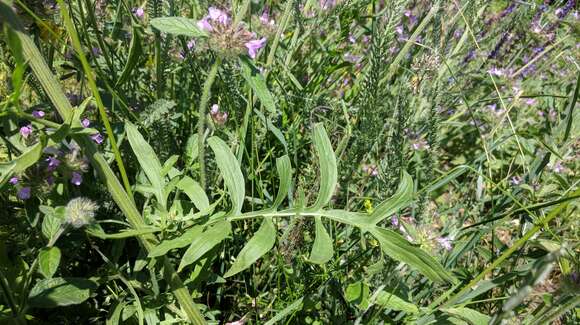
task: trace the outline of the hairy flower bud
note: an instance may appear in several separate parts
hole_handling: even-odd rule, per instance
[[[98,208],[97,204],[90,200],[82,197],[71,199],[66,206],[65,219],[65,223],[70,225],[75,228],[80,228],[87,225],[91,224],[94,220],[95,212]]]

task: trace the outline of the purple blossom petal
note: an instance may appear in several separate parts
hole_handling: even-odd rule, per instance
[[[95,143],[100,144],[104,141],[104,137],[99,133],[98,133],[91,135],[91,138]]]
[[[230,19],[229,15],[225,12],[221,10],[214,7],[210,7],[208,10],[209,14],[209,18],[214,21],[216,21],[224,25],[225,25],[229,24],[230,20]]]
[[[90,120],[86,118],[85,118],[81,121],[81,125],[86,128],[90,126]]]
[[[45,116],[45,112],[40,110],[34,110],[32,113],[33,117],[38,118],[39,118],[39,119],[44,117]]]
[[[207,18],[203,18],[203,19],[198,21],[197,24],[197,25],[199,28],[208,32],[210,32],[214,29],[213,28],[210,23],[209,23]]]
[[[11,178],[10,177],[9,183],[13,185],[16,185],[19,181],[19,177],[15,176]]]
[[[81,185],[83,179],[81,174],[77,172],[72,172],[72,174],[71,183],[77,186]]]
[[[31,196],[31,188],[29,187],[24,187],[20,189],[17,194],[17,197],[22,200],[26,200],[30,198]]]
[[[29,123],[29,125],[21,127],[20,129],[20,133],[22,137],[26,139],[32,132],[32,127]]]
[[[267,40],[266,38],[262,38],[258,40],[252,40],[246,43],[245,44],[246,48],[248,48],[248,52],[249,56],[253,59],[257,56],[257,52],[263,47],[264,47]]]

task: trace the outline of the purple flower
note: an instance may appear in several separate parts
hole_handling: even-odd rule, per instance
[[[97,47],[93,47],[92,49],[92,53],[95,57],[99,57],[102,53],[101,49]]]
[[[436,239],[436,240],[443,248],[449,251],[452,249],[452,244],[450,239],[446,237],[440,237]]]
[[[82,118],[81,125],[86,128],[90,126],[90,120],[86,118],[84,118],[83,120]]]
[[[32,113],[33,117],[38,118],[39,118],[39,119],[44,117],[45,116],[45,112],[44,112],[40,110],[34,110]]]
[[[104,140],[104,138],[100,133],[96,133],[90,136],[93,141],[98,144],[101,144]]]
[[[143,8],[139,8],[141,7],[137,8],[133,8],[133,11],[136,16],[136,17],[140,18],[140,19],[144,17],[144,12]]]
[[[54,183],[54,177],[50,175],[50,177],[49,175],[46,179],[47,184],[49,185],[53,185]]]
[[[528,98],[530,99],[527,99],[525,103],[530,106],[532,106],[536,104],[537,104],[537,100],[533,98]]]
[[[211,7],[208,9],[209,13],[209,18],[214,21],[216,21],[222,24],[222,25],[226,25],[230,23],[230,19],[229,15],[225,12],[221,10],[214,7]]]
[[[497,67],[493,67],[486,72],[491,73],[489,74],[494,75],[500,77],[504,75],[505,74],[503,70],[501,69],[495,68]]]
[[[266,38],[262,38],[258,40],[252,40],[246,43],[245,42],[245,47],[248,48],[248,52],[249,56],[253,59],[257,56],[257,52],[264,46],[267,40]]]
[[[562,173],[565,169],[565,168],[560,161],[558,161],[552,166],[552,170],[557,173]]]
[[[214,115],[215,113],[216,115],[219,111],[219,105],[215,104],[213,104],[210,110],[210,114]]]
[[[511,179],[511,184],[515,186],[516,186],[522,183],[522,178],[519,176],[513,176]]]
[[[404,31],[404,29],[402,25],[399,25],[395,28],[395,32],[400,35],[403,35]]]
[[[81,185],[82,181],[83,181],[82,176],[80,173],[76,172],[72,172],[72,174],[71,183],[77,186]]]
[[[391,223],[393,227],[398,227],[399,223],[398,217],[395,215],[394,214],[391,218]]]
[[[199,28],[208,32],[210,32],[214,29],[208,21],[207,17],[202,19],[197,22],[197,25]]]
[[[11,178],[10,177],[9,183],[13,185],[16,185],[19,181],[19,177],[15,176]]]
[[[345,61],[352,63],[356,63],[360,61],[362,57],[360,56],[354,55],[350,53],[346,53],[344,56]]]
[[[31,196],[31,188],[29,187],[24,187],[20,189],[17,194],[17,197],[22,200],[26,200],[30,198]]]
[[[57,159],[53,157],[49,157],[45,160],[48,162],[48,171],[53,171],[59,166],[61,162]]]
[[[29,125],[21,127],[20,129],[20,133],[22,137],[26,139],[32,132],[32,126],[30,123]]]
[[[187,46],[188,50],[192,50],[195,46],[196,44],[195,40],[192,39],[187,42]]]

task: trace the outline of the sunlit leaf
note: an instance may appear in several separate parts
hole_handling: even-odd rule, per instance
[[[237,160],[225,142],[217,137],[211,137],[208,141],[209,145],[214,152],[217,165],[223,175],[223,178],[232,202],[232,209],[230,214],[237,215],[241,213],[241,211],[245,194],[245,188],[244,179]]]
[[[309,261],[313,263],[319,264],[323,264],[329,261],[332,257],[334,253],[333,246],[333,242],[326,230],[319,216],[315,217],[315,240],[310,254]]]
[[[291,181],[292,173],[290,160],[288,156],[284,155],[276,160],[276,165],[280,182],[277,195],[275,200],[272,206],[275,210],[281,204],[288,194],[291,186]]]
[[[60,263],[61,255],[61,250],[57,247],[48,247],[42,249],[39,253],[39,272],[46,278],[50,278],[54,275],[57,270]]]
[[[419,308],[415,305],[389,292],[381,291],[376,297],[375,303],[385,308],[414,314],[419,312]]]
[[[323,125],[319,123],[315,125],[312,133],[313,141],[319,159],[320,181],[320,186],[317,200],[311,208],[313,210],[318,210],[328,204],[334,194],[337,182],[337,178],[338,176],[336,158],[329,138]]]
[[[42,308],[51,308],[79,304],[83,302],[89,298],[92,290],[96,289],[96,285],[94,282],[87,279],[79,278],[53,278],[39,281],[31,290],[29,296],[28,303],[31,307]]]
[[[207,229],[193,239],[189,248],[187,249],[182,258],[177,272],[180,272],[185,267],[195,262],[215,246],[228,237],[231,232],[231,224],[226,221],[220,221]]]
[[[177,184],[177,188],[181,189],[189,198],[191,201],[199,211],[204,211],[208,209],[210,204],[209,205],[209,200],[206,194],[199,184],[190,177],[186,176],[180,180]]]
[[[394,195],[377,206],[371,216],[372,222],[375,224],[386,218],[390,216],[399,210],[407,206],[412,202],[413,198],[413,181],[411,177],[408,173],[404,172],[401,182],[395,194]]]
[[[189,18],[181,17],[158,17],[160,18],[155,18],[150,21],[151,25],[155,28],[162,32],[167,34],[188,36],[191,37],[204,37],[208,35],[197,26],[197,21]]]
[[[155,246],[148,254],[149,257],[153,257],[162,256],[168,253],[170,250],[184,247],[191,244],[195,239],[200,236],[203,231],[203,226],[195,226],[189,229],[178,237],[173,239],[167,240],[162,241],[159,245]]]

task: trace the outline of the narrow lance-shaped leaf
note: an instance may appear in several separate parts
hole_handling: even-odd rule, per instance
[[[449,314],[464,320],[468,322],[473,325],[485,325],[490,324],[491,317],[469,308],[461,307],[451,308],[442,309],[445,313]]]
[[[160,204],[164,206],[163,195],[164,182],[161,176],[162,166],[152,147],[147,143],[139,131],[138,131],[136,126],[127,121],[126,126],[127,136],[130,144],[141,166],[153,188],[154,188],[156,197]]]
[[[395,194],[391,197],[377,206],[371,217],[373,223],[376,224],[381,221],[393,214],[399,210],[407,206],[412,202],[413,196],[413,181],[411,177],[408,173],[404,172],[403,175],[402,180]]]
[[[271,112],[276,112],[276,109],[274,99],[270,91],[268,90],[265,79],[258,69],[246,58],[240,58],[240,64],[242,68],[242,76],[247,82],[254,91],[256,95],[267,110]]]
[[[221,172],[232,202],[232,209],[230,213],[232,215],[237,215],[241,213],[241,211],[245,194],[245,188],[244,179],[237,160],[225,142],[217,137],[213,137],[208,140],[208,144],[214,152],[217,165]]]
[[[231,232],[231,224],[226,221],[221,221],[212,226],[193,239],[189,248],[187,249],[182,258],[178,269],[178,273],[185,267],[195,262],[210,250],[226,238],[228,237]]]
[[[155,28],[164,33],[175,35],[180,35],[192,37],[204,37],[208,35],[197,26],[197,21],[189,18],[181,17],[159,17],[151,20],[151,25]]]
[[[203,230],[203,226],[194,226],[178,237],[173,239],[167,240],[162,241],[159,245],[156,246],[149,252],[148,257],[155,257],[162,256],[168,253],[171,249],[181,248],[191,244],[197,237],[199,237]]]
[[[273,248],[276,238],[276,230],[271,218],[264,218],[259,229],[239,253],[231,268],[227,271],[224,277],[230,277],[248,268],[257,260]]]
[[[274,209],[278,208],[288,194],[291,184],[291,173],[292,173],[290,160],[288,156],[284,155],[276,160],[276,165],[278,174],[280,181],[279,187],[277,195],[273,204]]]
[[[333,243],[331,238],[327,232],[321,220],[321,217],[317,216],[315,219],[315,239],[310,255],[309,261],[313,263],[319,264],[323,264],[329,261],[332,257],[334,253],[333,248]]]
[[[376,304],[385,308],[414,314],[419,312],[419,308],[415,305],[389,292],[382,291],[377,294],[376,299]]]
[[[315,148],[319,159],[320,179],[320,186],[317,199],[311,209],[315,211],[320,209],[330,201],[334,193],[337,182],[337,174],[338,176],[336,159],[330,140],[323,125],[320,123],[314,126],[313,133],[312,135]]]
[[[419,248],[414,246],[407,241],[399,234],[391,230],[378,227],[369,229],[369,232],[378,240],[383,251],[392,258],[399,261],[404,262],[424,275],[434,282],[441,282],[445,281],[452,282],[456,281],[454,277],[445,270],[441,264],[428,254]]]
[[[206,194],[203,190],[199,184],[186,175],[183,179],[181,179],[177,185],[177,188],[181,189],[188,196],[191,201],[199,211],[204,211],[209,208],[209,200]]]

